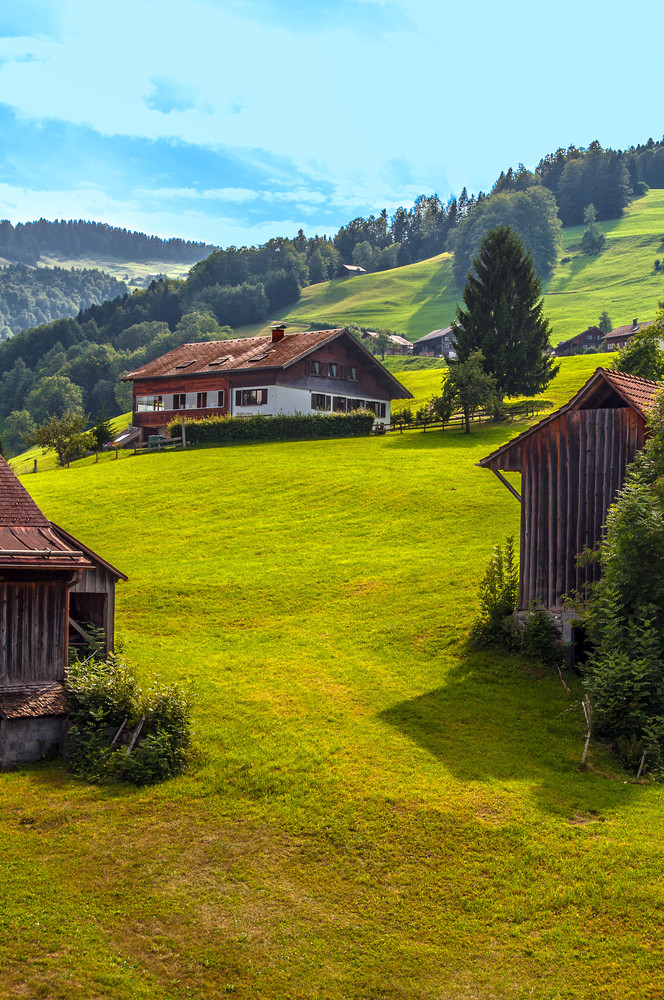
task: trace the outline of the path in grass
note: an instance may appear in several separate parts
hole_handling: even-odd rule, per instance
[[[474,463],[518,428],[484,426],[470,437],[453,431],[385,438],[194,449],[49,472],[23,479],[45,512],[130,575],[118,592],[119,627],[128,657],[143,671],[196,685],[199,762],[191,774],[153,789],[95,788],[70,780],[56,763],[0,776],[4,886],[0,906],[3,994],[11,997],[214,998],[231,994],[255,998],[396,998],[635,997],[662,992],[664,977],[653,941],[662,933],[661,790],[624,783],[595,747],[591,764],[607,776],[577,771],[583,732],[581,713],[572,712],[559,680],[517,660],[464,652],[464,636],[476,608],[477,586],[493,544],[518,529],[519,506],[497,481]]]

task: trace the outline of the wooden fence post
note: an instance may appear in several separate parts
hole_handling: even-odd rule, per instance
[[[186,437],[185,424],[184,415],[181,418],[181,429],[182,449],[185,450],[186,448]]]

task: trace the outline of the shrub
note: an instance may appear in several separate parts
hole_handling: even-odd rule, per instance
[[[125,781],[138,785],[150,784],[179,773],[188,761],[191,745],[191,697],[178,685],[164,686],[156,679],[148,691],[141,690],[134,674],[120,657],[111,654],[103,661],[91,658],[71,664],[67,672],[66,685],[70,701],[70,726],[66,756],[69,767],[74,773],[95,781]],[[131,741],[141,727],[134,747],[130,748]]]
[[[480,613],[474,624],[471,635],[474,642],[480,646],[498,646],[511,645],[507,639],[507,622],[517,607],[518,597],[518,574],[515,563],[513,536],[506,538],[504,552],[500,545],[495,546],[479,591]]]
[[[299,440],[342,437],[365,436],[371,432],[375,414],[362,410],[358,410],[351,413],[278,415],[269,417],[258,415],[247,417],[212,417],[185,421],[186,440],[188,444],[211,443],[229,443],[255,441]],[[174,421],[168,425],[169,436],[178,437],[182,431],[180,421]]]
[[[635,196],[641,197],[647,194],[650,189],[648,184],[643,181],[638,181],[634,187]]]

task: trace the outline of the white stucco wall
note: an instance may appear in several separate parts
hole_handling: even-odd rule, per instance
[[[311,406],[312,390],[287,386],[273,385],[267,387],[268,398],[266,404],[255,406],[237,406],[235,402],[235,390],[231,390],[231,415],[236,416],[261,414],[267,416],[282,414],[293,414],[297,413],[308,414],[315,412],[332,412],[326,411],[313,410]],[[367,397],[359,394],[346,391],[326,392],[330,397],[337,396],[342,396],[346,398],[367,399]],[[373,400],[377,402],[384,402],[386,407],[386,417],[376,417],[377,422],[384,423],[390,423],[390,400]],[[254,389],[266,388],[261,386],[245,388]]]

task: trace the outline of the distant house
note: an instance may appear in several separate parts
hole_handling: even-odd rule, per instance
[[[67,532],[53,524],[46,518],[4,460],[0,457],[0,634],[3,638],[0,648],[0,766],[4,768],[40,758],[53,747],[61,747],[66,729],[67,699],[63,683],[72,633],[86,644],[97,644],[106,651],[113,645],[114,589],[117,580],[127,578]]]
[[[413,396],[369,351],[344,328],[286,334],[284,324],[274,324],[271,336],[186,344],[126,375],[124,379],[133,382],[133,425],[140,428],[145,442],[151,434],[165,433],[169,422],[179,417],[198,418],[215,415],[234,416],[348,412],[363,408],[372,411],[379,422],[389,423],[391,399],[409,399]]]
[[[388,335],[388,342],[385,353],[389,355],[407,355],[411,353],[413,345],[410,341],[405,338],[398,335]],[[362,340],[367,340],[375,342],[378,338],[378,333],[371,331],[365,331],[362,336]]]
[[[601,538],[607,511],[624,481],[626,467],[643,445],[647,415],[662,384],[632,376],[599,368],[567,404],[481,460],[478,464],[493,471],[521,503],[519,608],[524,611],[534,604],[556,612],[563,611],[563,596],[575,592],[583,595],[585,586],[599,577],[599,566],[594,562],[581,566],[577,565],[577,557],[585,548],[592,549]],[[503,471],[521,473],[521,496],[503,476]]]
[[[590,347],[608,350],[603,341],[603,335],[597,326],[589,326],[587,329],[567,340],[560,342],[555,348],[553,352],[556,357],[563,357],[578,354]]]
[[[363,267],[356,265],[341,264],[339,277],[356,276],[368,273]]]
[[[413,343],[413,354],[416,355],[451,358],[456,358],[456,342],[452,330],[452,326],[447,328],[435,330],[419,339]]]
[[[605,350],[617,350],[625,346],[631,337],[636,333],[647,328],[652,325],[653,321],[648,321],[640,323],[635,317],[632,324],[615,328],[609,333],[605,334],[602,338],[602,342]]]

